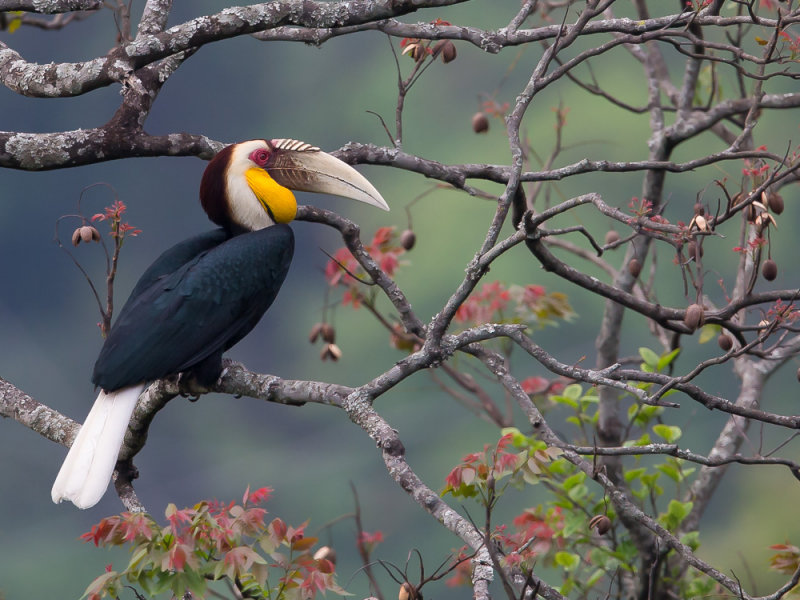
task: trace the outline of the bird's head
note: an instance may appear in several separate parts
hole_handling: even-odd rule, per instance
[[[278,223],[289,223],[296,216],[297,204],[292,190],[324,193],[355,199],[389,211],[388,205],[370,182],[349,165],[311,145],[291,139],[273,139],[269,140],[252,140],[227,146],[210,161],[203,175],[199,192],[202,206],[212,221],[230,230],[257,230]]]

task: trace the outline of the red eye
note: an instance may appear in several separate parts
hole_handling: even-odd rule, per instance
[[[270,157],[270,152],[266,149],[262,148],[254,151],[250,154],[250,159],[256,164],[263,167],[266,164]]]

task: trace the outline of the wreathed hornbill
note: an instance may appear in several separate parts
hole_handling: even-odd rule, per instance
[[[187,239],[164,252],[142,275],[111,328],[94,367],[92,382],[101,389],[63,464],[52,488],[52,501],[70,500],[80,508],[89,508],[101,500],[112,474],[127,426],[139,395],[150,381],[180,373],[191,378],[203,388],[215,383],[222,373],[222,355],[252,330],[272,303],[285,279],[293,254],[294,237],[288,224],[296,215],[297,203],[291,190],[319,192],[352,198],[386,210],[390,209],[379,193],[363,176],[343,162],[313,146],[291,139],[251,140],[226,147],[210,161],[202,177],[199,196],[205,213],[221,228]]]

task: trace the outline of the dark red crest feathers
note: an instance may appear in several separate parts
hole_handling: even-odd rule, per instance
[[[203,174],[200,186],[200,200],[203,208],[212,222],[224,227],[230,223],[228,202],[226,196],[226,171],[235,145],[229,145],[223,149],[209,162]]]

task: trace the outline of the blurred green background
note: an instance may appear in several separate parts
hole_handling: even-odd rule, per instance
[[[193,404],[177,398],[156,418],[146,449],[137,458],[139,496],[155,515],[162,515],[168,501],[183,507],[204,498],[239,499],[247,485],[274,487],[270,513],[296,525],[310,518],[310,532],[354,509],[350,484],[358,489],[366,530],[382,530],[386,540],[375,556],[402,566],[410,549],[419,548],[430,570],[461,542],[444,531],[391,481],[371,440],[338,410],[316,406],[289,408],[242,398],[208,396]],[[0,175],[0,375],[44,403],[81,421],[95,396],[88,377],[101,342],[97,310],[85,280],[53,242],[55,219],[74,212],[83,187],[108,181],[128,207],[127,220],[144,232],[125,243],[116,296],[124,299],[141,273],[167,246],[211,227],[197,203],[197,187],[205,162],[190,157],[128,160],[39,174],[4,170]],[[229,142],[256,137],[292,137],[332,150],[350,141],[388,143],[375,111],[392,126],[397,92],[395,61],[386,35],[369,32],[330,40],[321,46],[234,39],[204,47],[174,74],[160,95],[145,128],[152,134],[186,131]],[[13,422],[3,422],[0,441],[0,598],[77,597],[108,562],[120,567],[128,558],[80,543],[76,538],[104,516],[123,509],[113,493],[88,512],[50,503],[49,490],[65,451]],[[254,370],[287,377],[358,385],[389,368],[403,354],[390,347],[385,330],[363,310],[338,309],[333,317],[344,356],[337,364],[319,361],[319,347],[308,344],[307,333],[321,317],[326,284],[322,274],[327,258],[342,244],[327,227],[294,223],[299,251],[281,295],[257,329],[228,354]],[[492,120],[489,134],[476,136],[469,120],[486,98],[513,103],[542,52],[536,44],[491,55],[459,42],[456,62],[432,65],[408,95],[404,119],[404,150],[445,163],[508,163],[510,155],[501,120]],[[785,520],[800,497],[778,469],[734,467],[705,518],[701,554],[747,581],[751,571],[765,594],[767,544],[795,540]],[[494,204],[452,191],[437,190],[411,208],[418,241],[396,279],[421,317],[428,321],[454,290],[484,237]],[[424,373],[403,383],[375,404],[404,440],[411,466],[435,490],[462,456],[496,440],[499,432],[455,403]],[[549,154],[555,135],[555,107],[570,108],[559,166],[583,158],[619,160],[647,158],[648,115],[631,116],[562,80],[535,97],[523,128],[540,156]],[[540,284],[568,294],[579,318],[535,334],[535,340],[564,362],[594,364],[594,341],[603,303],[542,272],[523,248],[516,248],[495,263],[487,280]],[[105,122],[119,105],[117,86],[69,99],[29,99],[0,88],[0,131],[44,132],[93,127]],[[80,61],[104,54],[115,42],[116,30],[110,11],[48,33],[25,28],[0,37],[32,62]],[[301,202],[319,203],[361,223],[365,240],[381,225],[408,226],[404,206],[435,184],[415,174],[370,166],[360,168],[393,207],[389,214],[336,200],[301,197]],[[740,164],[728,164],[668,178],[669,220],[689,220],[698,191],[713,208],[719,195],[712,180],[739,177]],[[581,176],[550,186],[551,202],[594,190],[621,209],[642,192],[639,174]],[[638,64],[621,48],[591,65],[600,82],[632,104],[645,105],[646,95]],[[505,26],[519,6],[516,2],[484,1],[413,15],[411,21],[443,20],[488,28]],[[683,408],[667,417],[684,429],[683,446],[706,453],[724,419],[682,397]],[[358,571],[352,520],[344,520],[319,534],[340,551],[339,581],[358,596],[368,595],[366,577]],[[785,190],[787,210],[771,240],[784,288],[798,285],[792,225],[797,219],[793,191]],[[721,278],[730,286],[737,230],[706,243],[709,282]],[[683,285],[668,248],[660,250],[657,289],[662,303],[684,305]],[[785,116],[765,115],[756,140],[780,153],[797,135],[797,114],[792,113],[788,135]],[[795,412],[794,368],[788,368],[769,385],[767,410]],[[656,348],[641,317],[626,316],[625,354],[634,355],[641,344]],[[561,219],[563,225],[581,224],[601,238],[609,226],[594,209],[584,208]],[[220,1],[177,2],[171,24],[221,9]],[[727,365],[701,378],[709,390],[733,398],[736,383]],[[680,372],[718,351],[691,338],[677,364]],[[543,500],[542,490],[530,489],[501,505],[505,517]],[[749,452],[771,448],[787,434],[753,427]],[[100,186],[84,195],[83,210],[92,215],[113,200]],[[82,245],[74,252],[99,280],[102,270],[99,249]],[[708,135],[675,155],[683,160],[722,147]],[[513,366],[518,378],[546,374],[540,366],[516,352]],[[427,597],[463,597],[439,583]],[[680,62],[671,54],[674,83],[680,82]],[[569,437],[570,426],[554,421],[554,428]],[[709,283],[706,291],[720,301],[722,292]],[[503,395],[488,379],[482,380],[498,399]],[[499,193],[500,187],[477,183],[482,189]],[[65,223],[61,234],[66,241],[72,229]],[[796,444],[781,451],[792,458]],[[404,74],[412,61],[401,57]],[[622,254],[608,258],[617,267]],[[394,583],[383,589],[393,598]]]

